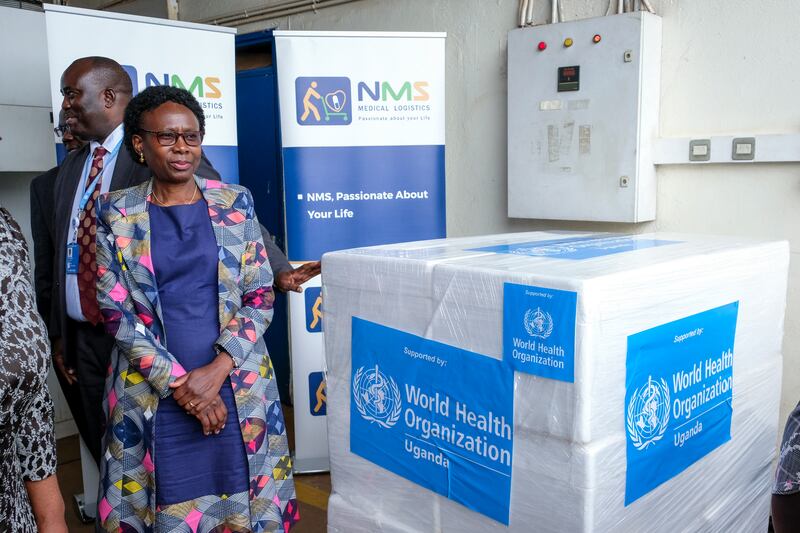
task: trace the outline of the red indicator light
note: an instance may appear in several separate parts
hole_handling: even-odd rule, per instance
[[[543,41],[542,41],[538,43],[538,49],[539,51],[543,51],[547,48],[547,44]]]
[[[594,43],[598,43],[602,40],[601,35],[597,34],[595,34],[592,40],[593,40]]]

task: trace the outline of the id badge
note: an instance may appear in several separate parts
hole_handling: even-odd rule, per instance
[[[79,256],[80,254],[79,249],[79,245],[76,243],[71,243],[67,245],[66,252],[66,274],[78,274]]]

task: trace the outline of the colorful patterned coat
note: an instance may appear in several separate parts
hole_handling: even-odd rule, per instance
[[[100,529],[111,532],[241,532],[286,531],[299,518],[283,416],[272,364],[262,337],[272,317],[273,281],[250,193],[244,187],[194,177],[208,206],[219,253],[219,316],[221,331],[217,343],[233,356],[237,366],[230,375],[250,473],[250,490],[231,495],[215,495],[156,509],[155,478],[152,447],[154,422],[160,400],[173,392],[168,385],[187,372],[164,347],[162,317],[151,254],[148,206],[153,182],[107,194],[100,201],[97,222],[98,297],[107,331],[117,338],[106,386],[107,430],[104,445],[98,513]]]

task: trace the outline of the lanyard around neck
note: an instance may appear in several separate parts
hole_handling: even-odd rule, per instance
[[[82,211],[85,207],[89,199],[92,195],[97,184],[102,177],[106,167],[105,163],[103,167],[98,174],[85,190],[78,207],[78,212]],[[109,157],[109,162],[117,155],[121,147],[123,140],[120,140],[112,151],[107,154]],[[87,159],[87,161],[84,166],[83,175],[88,177],[88,173],[91,167],[91,162],[95,159],[92,157]]]

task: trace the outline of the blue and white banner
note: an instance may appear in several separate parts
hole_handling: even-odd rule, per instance
[[[567,382],[574,382],[574,364],[577,293],[573,292],[532,286],[504,283],[504,325],[503,330],[504,358],[515,370]]]
[[[148,87],[155,85],[167,85],[185,88],[196,97],[205,113],[206,131],[203,146],[205,154],[226,182],[238,183],[238,167],[234,43],[235,29],[108,12],[45,4],[52,101],[55,118],[61,109],[60,78],[65,69],[76,59],[88,56],[103,56],[117,60],[131,77],[134,95]],[[56,139],[59,162],[65,155],[60,139]]]
[[[605,234],[599,235],[517,243],[477,248],[468,250],[484,252],[575,260],[582,260],[655,247],[676,244],[680,241],[659,240],[650,238],[625,235],[610,235]]]
[[[628,337],[626,372],[626,388],[624,420],[627,431],[627,464],[625,502],[626,506],[675,476],[731,438],[734,351],[734,342],[738,312],[738,302],[729,304],[647,330]]]
[[[317,260],[327,251],[363,246],[445,237],[445,137],[444,34],[416,33],[275,31],[283,156],[288,257],[294,261]]]
[[[274,31],[275,38],[283,168],[287,253],[291,262],[316,261],[327,251],[366,246],[445,237],[445,33],[337,32]],[[306,321],[299,320],[302,297],[289,296],[294,394],[302,394],[308,386],[307,373],[323,370],[322,319],[315,323],[306,298]],[[305,409],[295,409],[296,444],[295,471],[304,472],[327,468],[326,416],[310,416]]]
[[[292,377],[294,405],[295,452],[293,466],[295,472],[305,473],[326,471],[330,468],[328,454],[326,382],[324,372],[324,351],[323,334],[324,324],[321,276],[316,276],[304,284],[302,293],[291,292],[287,294],[289,316]],[[300,264],[293,262],[292,267],[298,268]]]
[[[403,477],[449,498],[504,524],[508,525],[513,451],[513,370],[504,362],[353,317],[352,322],[352,366],[350,432],[351,451]]]

